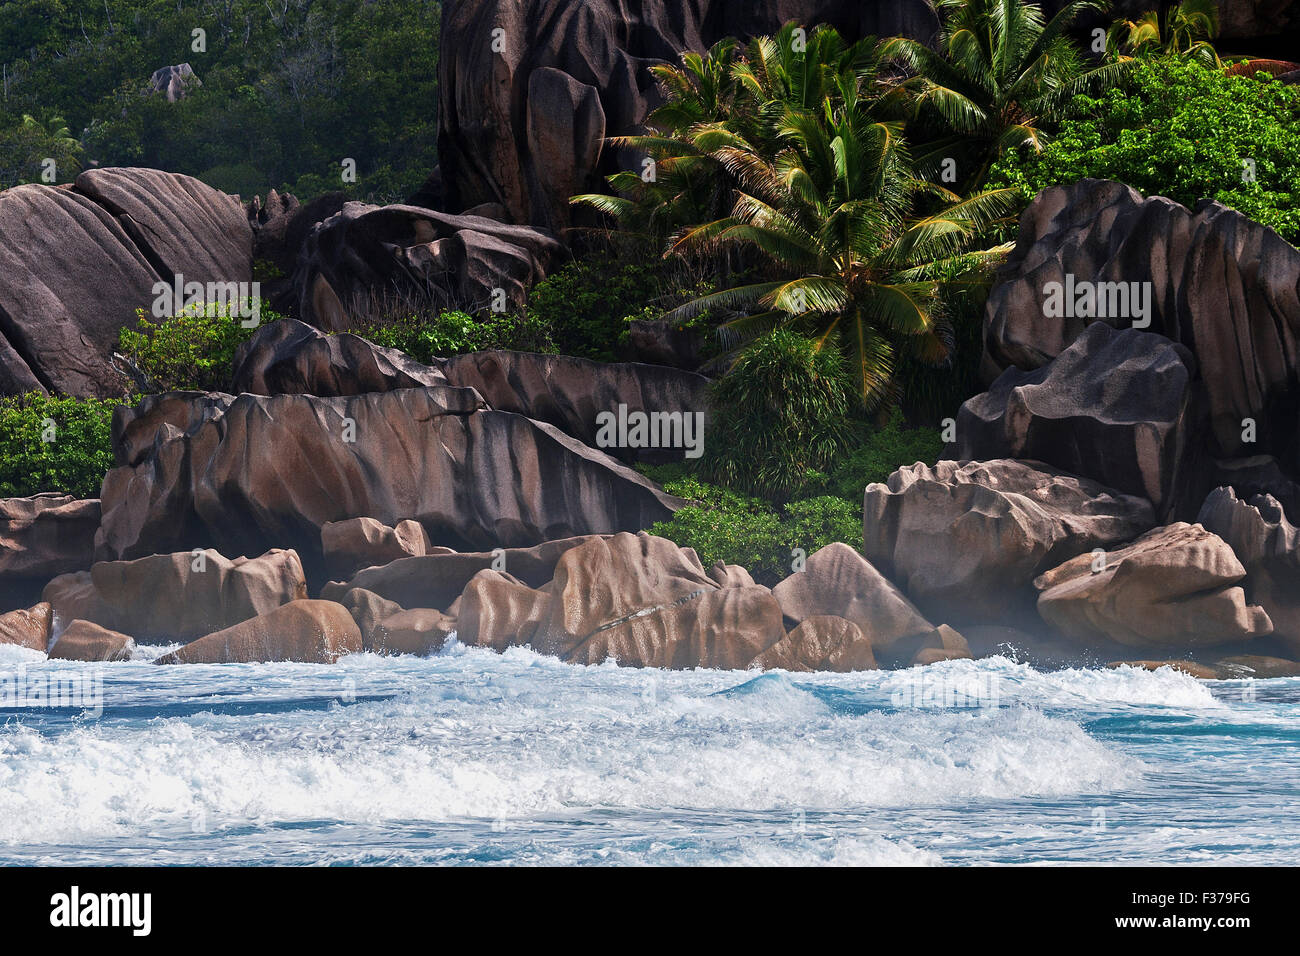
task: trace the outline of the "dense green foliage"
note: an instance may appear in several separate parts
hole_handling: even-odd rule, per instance
[[[58,158],[58,181],[67,181],[76,174],[75,156],[52,150],[50,140],[20,129],[24,115],[60,114],[84,150],[86,164],[151,166],[198,176],[216,187],[245,195],[288,186],[302,198],[340,187],[375,200],[396,201],[418,188],[435,164],[439,0],[179,0],[105,0],[87,5],[65,0],[0,0],[0,188],[38,179],[41,158]],[[177,103],[143,93],[155,69],[189,62],[202,84]],[[356,160],[357,182],[341,181],[342,161]],[[195,29],[205,30],[205,51],[195,50]]]
[[[121,401],[51,397],[33,393],[23,396],[0,398],[0,497],[28,496],[43,492],[60,492],[83,498],[98,497],[103,477],[113,464],[110,435],[112,412]]]
[[[552,330],[556,347],[561,353],[602,361],[625,360],[630,320],[655,317],[708,289],[675,263],[637,261],[634,257],[610,251],[595,253],[573,260],[551,274],[529,291],[526,312],[531,321]]]
[[[468,352],[496,349],[536,352],[555,352],[550,326],[531,314],[485,313],[480,319],[460,311],[447,311],[428,316],[410,315],[382,323],[358,328],[353,331],[378,345],[398,349],[421,363],[429,364],[435,359]]]
[[[942,170],[943,161],[955,162],[955,180],[968,188],[980,186],[993,159],[1016,147],[1040,148],[1049,137],[1049,127],[1061,117],[1064,104],[1075,94],[1100,89],[1119,80],[1128,67],[1120,61],[1090,67],[1065,31],[1084,12],[1104,5],[1093,0],[1069,0],[1049,21],[1038,5],[1015,0],[936,0],[943,24],[935,46],[899,36],[885,43],[881,54],[905,65],[913,74],[899,86],[912,97],[914,117],[939,132],[918,155],[918,165],[927,175]]]
[[[673,227],[666,254],[690,261],[711,260],[724,273],[733,261],[754,261],[758,282],[718,275],[722,291],[698,297],[669,314],[676,320],[717,308],[745,310],[726,327],[745,338],[779,325],[816,333],[820,348],[829,343],[846,352],[862,404],[870,409],[896,398],[895,371],[900,356],[911,355],[937,365],[947,358],[951,341],[939,312],[943,283],[995,259],[1002,249],[975,253],[968,247],[995,220],[1011,211],[1015,198],[1011,191],[960,196],[918,174],[903,133],[898,90],[885,84],[880,53],[872,39],[848,44],[830,27],[818,27],[809,35],[789,24],[776,36],[755,39],[741,57],[732,45],[719,45],[707,57],[683,56],[683,67],[658,71],[671,101],[652,117],[653,135],[618,139],[616,144],[645,153],[665,175],[650,180],[621,173],[609,181],[622,196],[580,196],[575,199],[652,238]],[[697,218],[729,205],[729,215],[702,221]]]
[[[1221,61],[1211,41],[1217,36],[1219,25],[1217,0],[1184,0],[1171,6],[1165,24],[1161,24],[1159,11],[1152,9],[1135,18],[1117,20],[1108,32],[1107,47],[1112,56],[1138,55],[1147,56],[1158,54],[1189,58],[1208,66],[1219,67]]]
[[[740,355],[728,374],[714,383],[711,390],[713,416],[702,464],[704,474],[711,480],[739,491],[781,499],[798,495],[824,479],[824,473],[846,448],[853,389],[838,350],[818,348],[814,341],[787,330],[778,330],[754,340]]]
[[[796,547],[809,554],[836,540],[860,548],[862,539],[861,508],[836,497],[822,497],[792,502],[779,509],[767,501],[699,482],[691,477],[665,483],[665,490],[695,503],[678,511],[671,520],[654,524],[649,533],[668,538],[680,546],[695,549],[706,569],[718,561],[745,566],[759,583],[772,585],[791,572]]]
[[[995,167],[993,176],[997,182],[1018,188],[1027,200],[1047,186],[1072,183],[1085,176],[1126,182],[1145,194],[1166,196],[1190,207],[1204,197],[1218,200],[1271,227],[1295,244],[1300,238],[1300,88],[1261,78],[1234,77],[1191,61],[1161,58],[1139,62],[1124,85],[1096,97],[1077,97],[1056,139],[1041,152],[1008,156]]]
[[[137,310],[138,320],[136,329],[123,328],[119,334],[119,350],[145,378],[141,386],[152,392],[179,390],[226,391],[231,388],[235,350],[262,325],[281,317],[267,309],[261,309],[259,325],[251,326],[216,305],[202,310],[193,310],[160,320],[146,316],[143,310]]]
[[[871,426],[855,438],[848,452],[831,471],[825,491],[860,507],[866,486],[873,483],[883,483],[896,469],[920,462],[933,465],[939,458],[944,445],[938,428],[907,428],[900,415],[894,414],[883,426]]]

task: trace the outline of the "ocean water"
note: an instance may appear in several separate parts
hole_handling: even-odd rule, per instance
[[[0,863],[16,864],[894,864],[1073,863],[1296,864],[1300,857],[1300,680],[1201,682],[1170,670],[1038,670],[1004,658],[949,662],[922,669],[842,675],[706,671],[672,672],[564,664],[519,648],[503,655],[454,645],[430,659],[353,656],[334,666],[284,664],[153,667],[158,649],[142,649],[133,662],[105,665],[48,662],[30,651],[0,646]]]

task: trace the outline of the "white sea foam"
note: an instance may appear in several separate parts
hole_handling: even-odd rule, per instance
[[[353,673],[381,685],[387,673],[405,690],[393,699],[359,703],[276,713],[192,713],[143,721],[115,721],[110,707],[128,688],[107,686],[109,717],[51,734],[17,723],[0,733],[0,841],[33,843],[102,837],[201,820],[206,827],[301,820],[373,821],[524,818],[598,809],[826,810],[1069,794],[1122,786],[1141,773],[1136,762],[1091,738],[1074,722],[1017,705],[983,711],[883,712],[867,705],[844,711],[795,678],[784,674],[670,673],[611,667],[572,668],[521,651],[499,657],[478,652],[392,666],[377,659],[351,661]],[[242,680],[263,682],[252,696],[268,703],[312,678],[322,700],[339,688],[323,682],[319,667],[268,665],[242,668]],[[221,668],[177,667],[155,678],[148,665],[128,664],[135,682],[214,679],[212,704],[238,689],[239,676]],[[879,675],[859,675],[838,680],[839,690],[879,682]]]
[[[139,660],[105,667],[103,717],[12,713],[0,722],[0,858],[36,860],[73,844],[99,848],[98,862],[155,845],[153,858],[180,861],[192,832],[204,858],[349,862],[448,861],[507,858],[520,862],[878,863],[929,864],[998,846],[1029,848],[1055,860],[1090,859],[1109,835],[1093,828],[1096,807],[1121,829],[1134,813],[1123,801],[1155,799],[1165,778],[1181,789],[1196,782],[1192,746],[1207,746],[1205,734],[1176,746],[1105,740],[1087,729],[1093,720],[1209,722],[1247,719],[1188,676],[1171,671],[1079,670],[1042,673],[1008,660],[957,661],[911,671],[834,674],[651,671],[604,665],[579,668],[517,648],[502,655],[453,645],[444,655],[426,660],[355,655],[334,666],[293,665],[155,666]],[[919,681],[998,690],[995,707],[898,707],[899,688]],[[1262,704],[1252,710],[1269,734],[1295,733],[1288,709]],[[1198,757],[1221,776],[1232,769],[1219,749]],[[1201,851],[1179,843],[1190,859]]]

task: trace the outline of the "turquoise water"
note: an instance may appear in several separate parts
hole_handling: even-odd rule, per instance
[[[945,663],[920,670],[834,675],[574,667],[518,649],[503,655],[457,647],[430,659],[355,656],[334,667],[294,664],[154,667],[150,648],[129,664],[97,665],[51,662],[20,648],[0,648],[0,863],[160,863],[925,864],[1092,862],[1261,864],[1300,863],[1300,679],[1203,683],[1172,671],[1084,670],[1041,672],[1003,658]],[[56,686],[77,687],[69,707],[34,706],[31,689]]]

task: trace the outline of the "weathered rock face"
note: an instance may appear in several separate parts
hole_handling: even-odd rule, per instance
[[[268,613],[201,638],[155,660],[155,664],[278,662],[333,663],[345,654],[362,652],[361,633],[348,611],[341,605],[330,601],[298,600],[282,606]]]
[[[386,565],[367,568],[357,572],[347,583],[331,582],[322,589],[322,597],[347,603],[346,596],[354,589],[361,589],[406,608],[434,608],[447,611],[479,572],[494,569],[505,572],[528,587],[540,588],[549,583],[554,575],[557,562],[564,553],[601,536],[585,535],[565,539],[551,540],[527,548],[502,548],[494,552],[434,553],[394,561]]]
[[[28,498],[0,499],[0,582],[21,579],[47,579],[58,574],[88,568],[93,561],[94,549],[93,539],[100,522],[100,503],[98,499],[76,499],[67,495],[39,494]]]
[[[467,645],[490,648],[499,652],[512,646],[529,644],[550,613],[551,597],[546,591],[532,588],[505,572],[487,569],[477,572],[465,587],[458,600],[457,621],[458,640]]]
[[[1006,460],[977,463],[940,462],[933,468],[920,464],[897,470],[886,483],[867,486],[864,498],[864,552],[868,560],[899,587],[929,618],[947,621],[1003,623],[1033,597],[1029,585],[1036,576],[1064,560],[1090,550],[1129,541],[1155,524],[1151,503],[1042,465]]]
[[[302,246],[293,279],[299,319],[324,330],[341,331],[368,317],[375,317],[413,302],[433,307],[455,307],[474,312],[493,306],[494,290],[503,289],[508,303],[523,305],[528,287],[543,277],[562,254],[562,246],[548,233],[526,226],[509,225],[479,216],[453,216],[414,206],[393,205],[380,207],[351,201],[312,230]]]
[[[948,660],[971,659],[973,655],[967,641],[963,635],[947,625],[940,625],[922,639],[911,660],[912,666],[923,666]]]
[[[374,647],[374,630],[379,622],[404,610],[399,605],[362,588],[354,588],[347,591],[339,601],[349,612],[357,624],[361,634],[363,648],[368,651]]]
[[[642,532],[590,540],[565,552],[556,563],[553,580],[537,590],[504,572],[482,570],[470,581],[460,599],[457,618],[458,638],[465,644],[498,649],[525,644],[573,663],[594,664],[611,658],[626,666],[743,668],[785,636],[780,607],[767,589],[756,585],[721,588],[705,574],[693,552]]]
[[[1230,487],[1244,500],[1260,495],[1270,495],[1279,502],[1287,514],[1300,515],[1300,484],[1288,477],[1274,457],[1261,455],[1246,458],[1219,460],[1213,462],[1207,471],[1211,487]]]
[[[109,396],[120,391],[122,382],[107,362],[122,327],[135,322],[134,310],[150,304],[152,286],[160,277],[113,216],[90,199],[70,190],[41,185],[24,185],[0,192],[0,391],[8,394],[53,390],[84,396]]]
[[[191,640],[271,611],[282,605],[308,596],[303,568],[295,551],[272,550],[254,559],[239,557],[232,560],[211,549],[197,553],[187,552],[153,555],[130,561],[111,561],[96,563],[90,571],[56,578],[45,588],[44,597],[54,606],[55,630],[76,618],[130,634],[145,643]]]
[[[321,526],[348,518],[369,517],[391,526],[408,519],[420,522],[434,543],[473,548],[519,547],[576,534],[638,529],[668,517],[681,504],[641,476],[545,425],[511,413],[483,410],[474,390],[436,387],[337,398],[240,395],[221,410],[198,399],[187,430],[165,425],[140,463],[110,471],[104,486],[104,516],[96,547],[103,558],[122,558],[207,545],[227,553],[257,553],[287,544],[297,550],[312,582],[322,574]],[[122,434],[132,430],[124,415]]]
[[[446,378],[440,371],[416,362],[398,350],[381,347],[350,333],[328,335],[313,327],[290,318],[270,323],[237,348],[234,361],[233,389],[238,393],[247,392],[260,395],[303,394],[330,397],[447,384]]]
[[[134,642],[131,637],[83,620],[74,620],[67,626],[49,651],[49,658],[87,662],[103,662],[129,660],[134,649]]]
[[[321,542],[327,573],[336,578],[350,574],[362,568],[387,565],[402,558],[425,555],[432,546],[427,534],[419,523],[411,520],[398,522],[396,527],[390,527],[370,518],[353,518],[338,522],[327,522],[321,529]]]
[[[985,361],[988,374],[1013,366],[1034,370],[1064,352],[1094,317],[1045,317],[1046,284],[1075,282],[1150,283],[1150,330],[1190,348],[1199,366],[1198,390],[1205,396],[1211,428],[1211,453],[1221,458],[1273,453],[1290,468],[1296,468],[1296,384],[1300,376],[1300,252],[1272,231],[1217,203],[1204,201],[1192,211],[1161,197],[1143,198],[1131,188],[1111,181],[1083,180],[1073,185],[1044,190],[1022,215],[1020,237],[989,298],[985,320]],[[1129,325],[1133,319],[1112,316],[1099,318],[1111,325]],[[1249,442],[1244,419],[1256,421],[1255,442]]]
[[[702,439],[709,420],[708,379],[692,372],[638,363],[601,363],[575,357],[495,350],[465,354],[436,361],[432,367],[416,363],[397,350],[382,348],[352,334],[328,335],[299,321],[285,319],[260,330],[236,351],[235,391],[264,395],[305,394],[327,397],[439,385],[473,388],[496,410],[516,413],[551,424],[587,445],[597,448],[601,431],[597,417],[605,411],[617,417],[621,405],[630,411],[667,416],[644,436],[646,447],[607,447],[606,452],[624,461],[665,461],[682,459],[687,438]]]
[[[255,195],[249,205],[249,221],[254,234],[254,258],[273,263],[281,275],[262,284],[263,299],[277,312],[290,315],[297,307],[297,297],[292,281],[299,254],[308,236],[318,223],[339,212],[349,199],[345,193],[337,191],[319,196],[302,204],[295,196],[270,190],[264,203]]]
[[[175,102],[183,98],[190,89],[203,85],[188,62],[181,64],[161,67],[150,76],[149,87],[151,91],[164,95],[168,102]]]
[[[447,385],[446,377],[437,369],[422,365],[396,349],[386,349],[351,333],[328,336],[319,329],[292,319],[285,319],[261,328],[235,352],[234,391],[261,395],[358,395],[370,392],[390,392],[394,389],[415,389],[430,385]]]
[[[612,659],[624,666],[681,669],[693,668],[742,669],[785,636],[780,609],[767,588],[757,586],[711,590],[678,604],[671,604],[646,614],[626,618],[590,634],[562,656],[571,663],[593,664]]]
[[[115,408],[111,424],[111,434],[115,460],[119,466],[140,465],[170,439],[191,432],[205,422],[221,418],[234,399],[232,395],[216,392],[170,392],[145,396],[134,406],[120,405]]]
[[[1300,531],[1290,522],[1278,501],[1267,494],[1240,501],[1231,488],[1218,488],[1207,498],[1197,521],[1227,543],[1245,568],[1247,575],[1245,585],[1248,599],[1263,608],[1273,623],[1275,637],[1293,653],[1300,654]]]
[[[124,382],[109,362],[121,328],[136,323],[135,309],[151,307],[155,282],[172,282],[179,271],[187,282],[250,282],[252,233],[238,201],[189,177],[147,169],[96,169],[82,173],[72,189],[29,184],[0,192],[0,393],[54,390],[78,396],[120,395]]]
[[[1192,447],[1197,437],[1191,387],[1194,363],[1186,349],[1160,336],[1131,329],[1119,331],[1100,321],[1088,327],[1071,345],[1046,366],[1031,372],[1009,367],[985,393],[965,402],[957,418],[956,441],[943,455],[952,460],[1033,459],[1151,501],[1158,514],[1167,514],[1178,503],[1198,508],[1204,489],[1186,487],[1195,468]]]
[[[702,51],[725,36],[749,37],[772,33],[788,20],[834,24],[850,36],[909,34],[926,40],[936,29],[934,14],[922,0],[864,4],[855,0],[762,0],[741,4],[716,0],[664,3],[653,0],[604,0],[575,4],[562,0],[490,0],[486,3],[447,3],[443,10],[440,70],[439,151],[445,200],[448,209],[463,210],[487,202],[501,205],[513,221],[559,229],[569,224],[569,196],[603,189],[603,174],[640,160],[618,156],[603,148],[602,137],[632,133],[661,99],[648,68],[658,62],[675,61],[683,50]]]
[[[456,619],[436,610],[421,608],[401,611],[386,617],[374,625],[368,649],[381,654],[409,654],[423,656],[440,651],[447,639],[456,629]]]
[[[151,169],[135,168],[107,168],[86,170],[77,177],[75,189],[111,213],[165,281],[172,282],[178,273],[188,282],[249,282],[252,268],[252,233],[245,210],[237,197],[220,192],[191,177]]]
[[[489,350],[452,357],[441,367],[450,385],[475,388],[492,408],[524,415],[548,423],[591,447],[600,447],[598,418],[603,412],[617,417],[621,405],[631,412],[676,416],[665,420],[666,426],[652,427],[646,437],[647,447],[602,447],[608,454],[625,461],[659,462],[683,459],[686,439],[694,434],[703,443],[709,420],[708,380],[699,374],[660,366],[635,363],[600,363],[577,357]]]
[[[1150,531],[1126,547],[1101,555],[1083,554],[1040,576],[1034,583],[1039,590],[1038,609],[1043,618],[1065,636],[1084,642],[1098,638],[1112,640],[1126,646],[1180,650],[1249,640],[1272,633],[1273,625],[1263,608],[1248,603],[1242,584],[1247,572],[1225,541],[1198,525],[1178,523]]]
[[[756,583],[747,569],[742,566],[726,564],[722,561],[717,561],[708,571],[708,576],[721,587],[735,587],[752,586]]]
[[[538,651],[565,656],[600,630],[650,608],[662,608],[680,601],[684,603],[718,588],[691,553],[687,552],[668,540],[644,534],[620,534],[608,539],[594,540],[565,552],[557,562],[554,576],[547,589],[552,597],[552,614],[532,641]],[[588,651],[583,662],[594,663]]]
[[[31,608],[11,611],[0,616],[0,644],[15,645],[43,652],[47,649],[51,632],[52,610],[50,604],[42,602]]]
[[[869,641],[877,655],[903,640],[931,632],[934,627],[899,590],[855,550],[846,544],[835,542],[808,556],[804,570],[790,575],[771,589],[787,621],[797,624],[814,617],[831,616],[851,621]]]
[[[865,636],[856,624],[843,618],[827,615],[814,615],[804,619],[786,636],[759,655],[755,663],[763,669],[782,669],[792,671],[832,671],[845,672],[877,669],[871,640]]]

